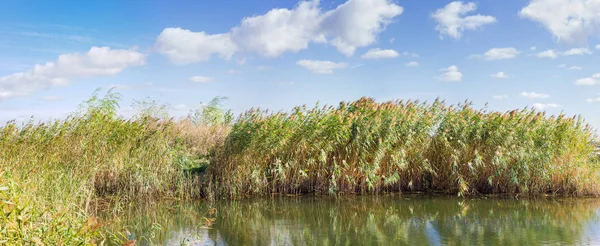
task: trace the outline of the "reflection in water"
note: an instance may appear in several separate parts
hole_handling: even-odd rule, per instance
[[[130,230],[138,239],[149,232],[153,221],[164,226],[160,232],[155,234],[152,241],[157,244],[178,245],[363,245],[516,245],[543,244],[600,244],[600,200],[586,199],[546,199],[534,200],[494,199],[464,199],[449,197],[395,196],[368,196],[337,198],[325,197],[279,198],[222,202],[211,205],[217,208],[216,221],[209,229],[203,228],[206,224],[207,207],[191,206],[169,210],[165,214],[156,210],[147,217],[134,215],[124,218],[138,224],[137,230]]]

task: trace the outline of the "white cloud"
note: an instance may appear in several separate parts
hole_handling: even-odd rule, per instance
[[[482,58],[489,61],[496,60],[508,59],[515,58],[521,52],[516,49],[511,47],[507,47],[509,48],[493,48],[487,51],[482,55],[471,55],[470,58]]]
[[[561,68],[566,68],[572,70],[582,70],[583,68],[579,66],[571,66],[569,67],[565,64],[561,64],[556,67]]]
[[[439,70],[445,73],[442,73],[440,77],[438,77],[438,80],[449,82],[457,82],[462,80],[463,73],[462,75],[461,71],[460,73],[457,66],[453,65],[447,68],[441,69]]]
[[[600,1],[594,0],[532,0],[529,4],[522,9],[519,14],[522,18],[526,18],[541,24],[556,37],[559,42],[584,42],[588,37],[597,35],[600,28]]]
[[[534,102],[533,107],[538,110],[543,110],[551,108],[556,108],[560,106],[558,104],[548,103],[550,104],[535,103]]]
[[[395,42],[395,38],[390,38],[389,41],[390,44],[393,44]]]
[[[63,99],[57,96],[47,96],[43,98],[43,100],[48,101],[59,101]]]
[[[573,55],[577,55],[592,54],[592,53],[589,49],[585,48],[574,48],[564,52],[563,55],[568,56]]]
[[[593,103],[595,102],[600,103],[600,97],[596,97],[598,98],[588,98],[586,101],[589,103]]]
[[[584,86],[592,86],[598,84],[600,84],[600,73],[598,73],[591,76],[592,77],[581,78],[575,81],[576,86],[577,85]]]
[[[188,79],[189,82],[196,83],[209,83],[214,82],[214,79],[210,77],[202,76],[193,76]]]
[[[531,46],[533,47],[530,47],[531,52],[532,51],[536,51],[537,47],[535,46]]]
[[[318,1],[307,1],[299,3],[294,9],[284,9],[286,8],[273,9],[263,15],[244,18],[239,26],[231,29],[231,36],[237,46],[242,50],[248,52],[257,53],[265,57],[276,57],[286,52],[296,52],[308,48],[309,42],[326,42],[325,38],[321,33],[320,28],[321,14]]]
[[[548,50],[547,50],[537,53],[536,56],[540,58],[546,58],[555,59],[557,56],[556,52],[554,50],[550,49]]]
[[[314,73],[327,74],[329,74],[333,72],[333,70],[347,68],[348,64],[343,62],[339,63],[334,62],[330,61],[308,60],[298,60],[297,64],[309,70]]]
[[[491,78],[492,77],[500,79],[505,79],[509,78],[509,76],[503,72],[497,72],[499,73],[491,74]]]
[[[494,99],[502,100],[503,99],[507,99],[508,97],[508,95],[494,95],[493,98]]]
[[[463,31],[466,30],[474,30],[482,27],[482,26],[496,22],[495,17],[482,15],[479,14],[466,16],[467,13],[475,11],[477,7],[475,3],[470,2],[465,4],[459,1],[455,1],[450,3],[443,8],[437,10],[430,16],[437,21],[436,29],[442,38],[445,34],[446,35],[455,39],[460,39]]]
[[[599,44],[595,46],[597,48],[595,49],[600,49],[600,44]]]
[[[296,52],[308,48],[310,43],[330,43],[340,52],[348,56],[352,56],[357,48],[373,44],[378,36],[393,20],[397,16],[402,14],[403,8],[397,5],[390,0],[349,0],[335,9],[324,12],[319,6],[319,0],[302,1],[292,9],[279,8],[270,10],[267,14],[244,18],[239,26],[231,28],[229,32],[214,35],[177,28],[165,28],[158,37],[155,44],[155,49],[176,64],[184,64],[209,60],[213,54],[217,54],[226,60],[236,53],[255,53],[265,57],[277,57],[286,52]]]
[[[415,58],[419,57],[419,54],[412,52],[411,52],[406,51],[402,53],[402,55],[407,56],[413,57]]]
[[[71,79],[79,79],[100,76],[108,76],[115,75],[127,68],[133,66],[140,66],[145,63],[146,55],[132,50],[112,50],[108,47],[98,47],[94,46],[87,52],[82,54],[76,53],[66,54],[60,55],[56,61],[48,62],[43,65],[35,65],[33,69],[23,72],[11,74],[0,78],[0,100],[17,96],[24,96],[39,90],[57,86],[69,85]]]
[[[385,59],[394,58],[399,56],[399,53],[394,50],[390,49],[382,50],[378,48],[374,48],[376,49],[371,49],[360,57],[363,59]]]
[[[594,85],[598,84],[598,81],[596,79],[587,77],[589,78],[581,78],[577,80],[576,80],[575,84],[578,85]]]
[[[289,85],[287,86],[291,85],[294,85],[294,82],[290,81],[281,81],[276,84],[281,85]]]
[[[334,9],[323,14],[323,20],[320,26],[322,32],[327,37],[332,37],[331,44],[336,47],[338,51],[348,56],[352,55],[357,47],[365,47],[375,42],[377,35],[381,32],[392,22],[393,18],[402,14],[404,10],[402,7],[397,5],[390,0],[350,0]]]
[[[420,65],[419,62],[413,61],[409,62],[405,65],[408,67],[418,67]]]
[[[189,30],[178,28],[165,28],[157,38],[154,49],[159,53],[166,55],[174,64],[187,64],[197,62],[206,61],[210,59],[213,54],[218,54],[224,59],[230,59],[237,49],[229,34],[222,34],[210,35],[203,32],[193,32]]]
[[[522,92],[520,95],[529,99],[546,99],[550,97],[550,95],[548,94],[532,92]]]

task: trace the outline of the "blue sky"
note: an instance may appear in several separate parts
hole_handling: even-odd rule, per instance
[[[411,98],[430,101],[439,97],[452,104],[470,99],[480,108],[487,102],[489,108],[502,111],[530,106],[552,113],[580,114],[596,127],[600,125],[600,1],[590,0],[475,1],[471,2],[378,0],[320,1],[110,1],[26,1],[9,0],[1,2],[0,10],[0,123],[11,119],[24,120],[33,115],[38,119],[60,118],[71,112],[97,88],[115,87],[123,96],[121,112],[125,115],[131,114],[132,101],[149,98],[170,104],[172,115],[183,116],[192,108],[217,96],[229,96],[226,106],[238,112],[254,107],[280,110],[303,104],[313,105],[317,102],[335,104],[368,96],[383,100]]]

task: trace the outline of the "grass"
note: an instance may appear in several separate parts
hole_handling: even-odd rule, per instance
[[[416,101],[394,101],[378,103],[369,97],[349,103],[342,102],[339,106],[298,107],[289,112],[271,112],[251,109],[239,117],[208,169],[213,189],[219,194],[232,197],[279,193],[317,193],[321,194],[420,191],[453,193],[460,195],[484,193],[599,195],[600,167],[593,151],[593,130],[578,117],[550,116],[532,109],[515,110],[503,113],[473,108],[469,102],[449,106],[438,100],[430,104]]]
[[[414,191],[443,192],[461,195],[487,193],[599,195],[599,164],[593,153],[593,132],[580,118],[550,117],[530,109],[517,110],[504,113],[474,109],[468,104],[449,106],[440,101],[429,104],[414,101],[378,103],[368,97],[349,103],[342,102],[338,107],[298,107],[290,112],[275,112],[251,109],[235,119],[219,105],[225,98],[217,98],[182,119],[169,118],[165,106],[153,101],[136,102],[137,114],[128,120],[118,116],[119,94],[110,91],[102,98],[96,93],[76,112],[65,119],[46,122],[8,123],[0,128],[0,242],[21,245],[41,244],[54,245],[86,245],[102,243],[108,239],[130,240],[113,232],[119,227],[96,215],[113,211],[115,215],[125,210],[130,203],[153,203],[159,200],[197,200],[203,198],[235,197],[281,193],[337,194],[348,193],[378,193],[392,191]]]
[[[102,99],[95,93],[90,100],[83,104],[81,110],[62,120],[41,123],[31,122],[20,124],[10,122],[0,128],[0,223],[0,240],[25,245],[41,243],[51,245],[69,245],[92,244],[106,237],[94,215],[100,210],[118,210],[131,201],[142,202],[152,202],[159,199],[177,199],[181,200],[197,198],[201,195],[198,175],[187,175],[185,170],[194,169],[207,164],[202,162],[202,157],[207,155],[211,146],[216,146],[227,130],[222,126],[196,125],[189,119],[176,120],[155,117],[156,104],[146,105],[145,109],[128,121],[117,116],[119,95],[110,91]]]

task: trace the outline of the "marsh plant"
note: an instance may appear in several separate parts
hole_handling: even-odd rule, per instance
[[[549,116],[533,109],[527,109],[498,112],[474,108],[470,102],[454,105],[447,105],[438,99],[432,103],[422,103],[418,101],[393,101],[378,103],[369,97],[348,103],[343,102],[336,106],[296,107],[290,112],[271,112],[252,108],[238,118],[208,170],[215,191],[231,197],[275,193],[317,193],[326,194],[349,193],[377,193],[387,191],[422,191],[451,193],[461,195],[485,193],[590,195],[599,194],[600,168],[593,152],[594,131],[579,117]]]
[[[209,127],[203,124],[190,124],[188,119],[174,120],[164,115],[164,107],[154,101],[135,103],[138,113],[130,120],[118,116],[120,94],[110,91],[102,98],[97,90],[89,100],[82,104],[79,110],[65,119],[46,122],[28,122],[20,124],[12,121],[0,128],[0,241],[26,245],[40,243],[51,245],[70,245],[95,243],[94,239],[103,238],[100,223],[94,216],[99,209],[118,210],[130,202],[150,202],[160,199],[175,199],[184,200],[200,196],[199,177],[187,175],[185,170],[199,165],[198,157],[207,155],[212,146],[217,146],[227,131],[215,125]]]
[[[515,110],[504,113],[473,108],[469,102],[454,106],[441,102],[398,101],[378,103],[368,97],[335,106],[297,107],[289,112],[272,112],[252,108],[236,118],[223,107],[224,97],[219,97],[191,111],[187,117],[175,119],[167,115],[169,107],[156,101],[136,101],[133,106],[137,113],[128,119],[118,115],[121,96],[111,90],[102,97],[97,90],[76,112],[64,119],[44,122],[9,122],[0,127],[0,242],[21,245],[41,244],[52,245],[80,245],[103,243],[107,238],[131,240],[125,232],[113,232],[120,226],[95,216],[112,212],[116,215],[134,203],[153,203],[159,200],[182,201],[203,198],[235,197],[276,193],[313,194],[376,193],[391,191],[411,191],[442,192],[462,195],[484,193],[590,195],[599,195],[600,167],[593,151],[593,130],[579,117],[549,116],[532,109]]]

